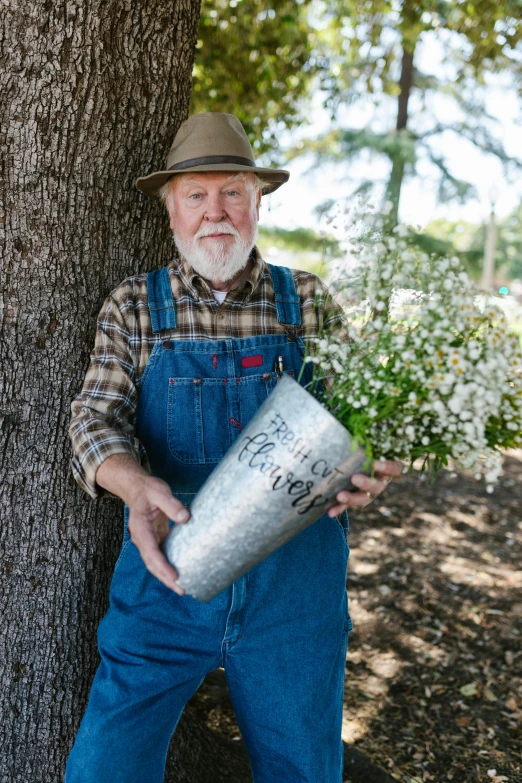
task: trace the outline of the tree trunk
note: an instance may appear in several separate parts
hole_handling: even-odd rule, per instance
[[[413,84],[413,67],[414,49],[409,50],[404,47],[402,56],[401,73],[399,83],[400,91],[398,99],[396,130],[399,135],[407,132],[408,116],[408,105]],[[386,226],[390,230],[398,224],[400,198],[405,169],[406,156],[400,144],[395,150],[392,156],[392,168],[387,187],[386,199],[392,203],[393,207],[386,220]]]
[[[172,239],[160,207],[134,190],[134,178],[163,164],[174,133],[187,114],[200,3],[190,0],[135,2],[131,0],[71,0],[67,4],[14,0],[3,4],[0,24],[2,119],[1,145],[4,182],[0,215],[2,253],[1,288],[0,515],[2,604],[0,780],[9,783],[58,783],[82,715],[97,662],[95,631],[107,605],[109,581],[122,536],[121,507],[117,501],[92,502],[75,485],[70,475],[68,432],[71,400],[80,389],[93,343],[96,315],[107,292],[128,275],[164,265],[172,256]]]

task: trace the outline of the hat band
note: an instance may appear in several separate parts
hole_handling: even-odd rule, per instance
[[[256,167],[255,162],[249,159],[237,156],[219,155],[214,155],[190,159],[175,164],[169,167],[168,170],[180,170],[203,165],[216,164],[224,164],[228,163],[252,167]]]

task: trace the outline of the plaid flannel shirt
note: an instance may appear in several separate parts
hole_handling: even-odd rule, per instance
[[[72,418],[70,428],[73,454],[71,464],[75,480],[93,498],[109,494],[95,483],[96,471],[103,461],[113,454],[129,453],[149,471],[147,455],[135,435],[135,422],[140,380],[154,346],[158,341],[182,339],[196,340],[237,338],[286,332],[284,326],[278,322],[273,288],[270,273],[258,250],[254,248],[252,254],[253,268],[249,277],[238,287],[228,292],[225,301],[219,306],[209,286],[183,258],[169,263],[170,280],[176,304],[177,329],[171,331],[153,334],[149,314],[145,273],[127,278],[107,297],[98,316],[95,343],[82,390],[72,403]],[[293,270],[296,289],[301,301],[302,323],[295,333],[306,339],[338,327],[344,322],[343,311],[318,277],[308,272]],[[313,342],[308,345],[311,354],[314,346]]]

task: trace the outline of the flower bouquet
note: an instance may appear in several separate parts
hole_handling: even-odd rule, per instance
[[[400,225],[386,238],[355,251],[353,270],[346,270],[336,287],[345,304],[346,327],[317,339],[314,352],[306,358],[315,364],[314,375],[331,376],[325,405],[365,451],[369,463],[377,459],[402,460],[436,470],[451,460],[455,467],[473,471],[478,479],[483,475],[490,492],[501,470],[501,449],[522,446],[522,356],[517,336],[509,331],[503,310],[473,285],[457,258],[434,258],[408,245],[406,227]]]

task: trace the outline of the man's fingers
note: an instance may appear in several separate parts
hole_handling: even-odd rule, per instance
[[[336,499],[340,505],[334,506],[328,510],[328,516],[333,517],[341,513],[351,507],[364,507],[374,499],[374,497],[382,493],[392,478],[400,477],[402,471],[402,467],[399,462],[388,460],[374,462],[374,467],[376,475],[373,479],[363,474],[356,474],[351,477],[351,483],[361,491],[356,492],[343,490],[337,494]]]
[[[153,503],[170,519],[177,523],[185,523],[190,517],[190,513],[182,503],[170,493],[167,487],[157,490],[150,498]]]
[[[368,492],[374,495],[380,494],[386,487],[390,479],[384,478],[370,478],[362,474],[357,474],[351,477],[351,481],[356,487],[364,492]],[[340,499],[339,494],[345,495],[343,493],[339,493],[336,499]]]
[[[338,515],[351,507],[365,507],[372,499],[367,492],[351,492],[346,494],[348,497],[347,502],[331,507],[328,511],[328,515],[332,518]],[[337,499],[339,500],[340,496],[344,497],[345,493],[339,493]]]
[[[402,470],[402,465],[396,461],[386,460],[374,462],[374,470],[378,473],[383,474],[392,478],[397,478],[401,476]]]
[[[159,548],[158,543],[154,534],[153,530],[145,526],[141,526],[138,534],[133,536],[133,541],[137,547],[147,569],[160,581],[166,586],[182,596],[186,592],[177,583],[178,575],[176,571],[169,563]]]

